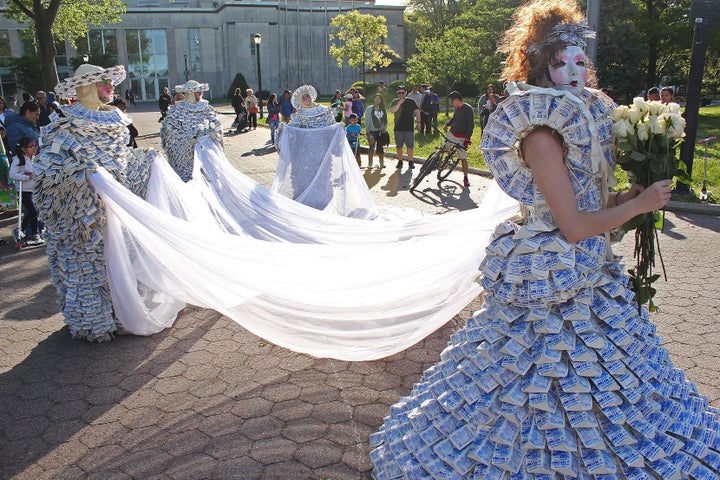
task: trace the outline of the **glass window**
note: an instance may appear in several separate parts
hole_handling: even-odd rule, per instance
[[[126,30],[128,57],[128,73],[134,93],[138,99],[147,100],[153,100],[157,99],[162,88],[168,84],[168,69],[169,61],[167,51],[167,40],[165,30],[155,29],[151,30]]]

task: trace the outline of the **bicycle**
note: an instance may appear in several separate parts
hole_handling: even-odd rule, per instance
[[[437,177],[438,181],[444,181],[457,166],[460,160],[457,154],[457,148],[467,150],[464,145],[451,141],[443,134],[443,142],[431,153],[423,164],[414,180],[410,189],[411,192],[415,190],[426,176],[430,174],[435,169],[437,169]]]

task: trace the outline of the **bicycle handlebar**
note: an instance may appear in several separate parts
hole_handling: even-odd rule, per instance
[[[456,146],[457,147],[462,149],[464,150],[468,150],[466,149],[468,148],[463,145],[451,140],[447,138],[447,136],[443,134],[444,135],[442,135],[445,141]]]

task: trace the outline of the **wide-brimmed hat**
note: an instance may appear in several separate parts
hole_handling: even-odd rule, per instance
[[[184,84],[175,86],[175,91],[180,93],[203,92],[208,91],[209,87],[207,83],[200,83],[194,80],[189,80]]]
[[[313,86],[309,85],[304,85],[297,88],[293,93],[291,100],[292,105],[297,109],[301,106],[301,100],[304,95],[308,94],[313,102],[317,99],[317,92]]]
[[[77,95],[76,88],[79,87],[89,85],[105,80],[111,80],[113,85],[117,87],[126,77],[125,67],[121,65],[107,68],[89,64],[81,64],[75,71],[75,75],[66,79],[55,86],[54,90],[60,98],[69,99]]]

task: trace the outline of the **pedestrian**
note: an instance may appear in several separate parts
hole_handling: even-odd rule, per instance
[[[368,168],[372,168],[373,164],[373,156],[377,151],[379,162],[379,169],[385,169],[384,158],[384,147],[389,143],[388,124],[388,116],[382,93],[376,93],[373,98],[373,104],[369,106],[365,113],[365,119],[366,133],[369,145],[368,150]]]
[[[457,149],[457,153],[458,157],[461,161],[464,180],[464,187],[468,188],[470,184],[468,176],[467,148],[469,147],[474,128],[474,115],[472,107],[463,101],[460,93],[456,91],[452,91],[448,96],[455,110],[452,117],[444,126],[448,141],[463,146]]]
[[[40,109],[40,113],[37,122],[37,127],[42,127],[48,125],[51,121],[51,115],[53,111],[53,107],[47,100],[47,94],[43,91],[38,91],[35,96],[36,101]]]
[[[482,95],[478,101],[478,109],[481,129],[484,130],[490,114],[494,112],[501,100],[500,96],[495,93],[494,84],[488,84],[485,94]]]
[[[365,111],[364,102],[365,98],[356,90],[352,94],[352,108],[351,106],[352,113],[355,113],[359,125],[361,125],[363,116]]]
[[[394,132],[398,162],[395,169],[402,169],[403,163],[403,148],[406,147],[407,151],[409,170],[414,168],[413,160],[414,148],[414,133],[413,124],[419,131],[419,125],[420,119],[418,106],[414,101],[407,98],[407,89],[403,86],[399,86],[396,91],[398,98],[394,99],[389,111],[395,115],[394,120]]]
[[[135,95],[132,89],[127,89],[125,95],[127,104],[129,104],[134,106],[135,104]]]
[[[717,444],[720,433],[717,411],[672,362],[645,309],[639,313],[624,267],[611,251],[609,232],[638,214],[661,209],[671,197],[670,182],[664,179],[644,189],[637,185],[624,192],[609,192],[607,180],[614,170],[613,103],[599,91],[584,84],[595,79],[585,60],[586,39],[593,36],[577,3],[566,0],[534,0],[518,8],[498,50],[507,57],[502,76],[511,94],[491,116],[481,144],[485,160],[500,188],[520,202],[526,213],[519,224],[507,219],[494,232],[481,267],[484,304],[461,330],[454,332],[436,364],[427,369],[410,394],[391,407],[379,432],[370,437],[375,480],[400,478],[515,479],[606,478],[621,479],[720,478]]]
[[[281,109],[282,121],[285,123],[289,123],[291,116],[295,111],[291,99],[292,94],[289,90],[285,90],[279,102]]]
[[[254,95],[254,91],[252,89],[248,88],[246,92],[245,104],[248,111],[248,115],[249,127],[255,130],[257,126],[257,115],[259,111],[258,104],[258,98]]]
[[[357,114],[352,113],[349,118],[349,124],[345,127],[346,133],[346,137],[352,150],[358,165],[358,167],[361,167],[360,144],[360,136],[362,127],[358,122]]]
[[[158,103],[161,114],[161,116],[158,122],[161,122],[166,116],[168,112],[169,108],[172,103],[172,99],[169,93],[169,87],[164,87],[162,92],[159,98]]]
[[[139,134],[137,128],[131,122],[127,127],[129,138],[126,146],[132,148],[138,148],[136,140]],[[127,104],[125,100],[119,96],[115,96],[114,100],[109,104],[116,107],[122,112],[126,114],[127,108]]]
[[[6,134],[11,153],[16,154],[19,140],[23,137],[29,137],[34,139],[38,139],[40,135],[40,131],[37,124],[40,114],[40,106],[34,101],[29,101],[22,104],[18,115],[11,116],[7,121],[7,129]]]
[[[438,132],[438,117],[440,106],[440,96],[437,94],[432,86],[429,86],[428,88],[430,99],[430,108],[429,113],[432,132]]]
[[[279,127],[281,111],[281,107],[278,101],[277,93],[271,93],[267,105],[267,121],[270,128],[271,137],[268,143],[275,144],[276,142],[276,132]]]
[[[37,150],[37,140],[29,137],[23,137],[19,140],[17,154],[13,157],[10,169],[9,176],[15,183],[22,182],[22,204],[23,212],[19,212],[22,218],[21,225],[21,230],[25,236],[36,241],[42,241],[41,233],[39,229],[38,212],[33,200],[34,182],[34,173],[33,163]]]

